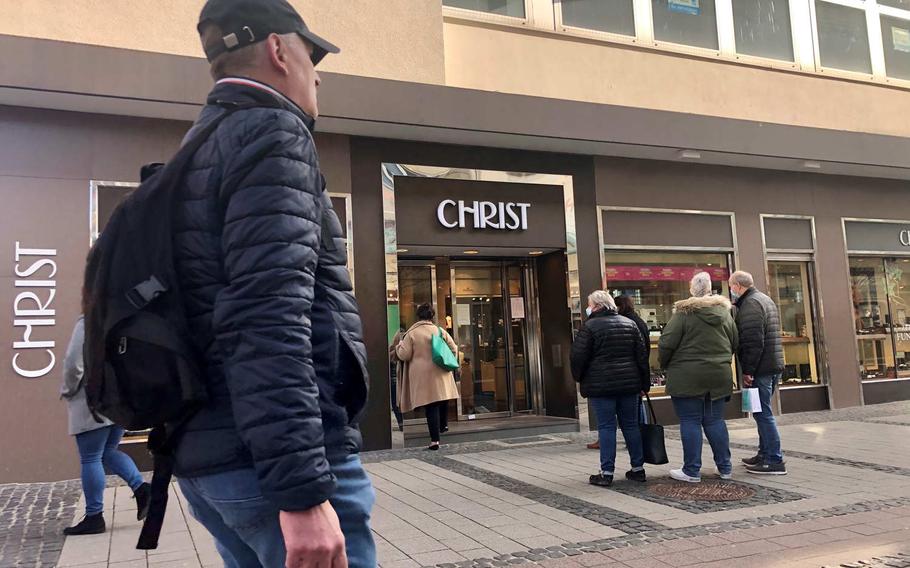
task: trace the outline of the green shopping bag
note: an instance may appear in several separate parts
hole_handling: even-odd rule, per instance
[[[450,348],[444,337],[442,328],[438,326],[438,334],[433,335],[431,341],[431,349],[433,362],[442,369],[449,371],[453,371],[459,368],[457,357]]]

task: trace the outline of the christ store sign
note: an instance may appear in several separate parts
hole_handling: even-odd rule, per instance
[[[437,207],[437,218],[440,224],[447,228],[465,228],[469,226],[468,217],[472,219],[469,225],[476,229],[523,230],[528,230],[528,209],[532,207],[530,203],[525,203],[478,201],[467,202],[460,200],[444,199]]]
[[[54,351],[56,341],[46,338],[56,325],[56,311],[53,306],[56,294],[57,249],[27,248],[17,241],[14,248],[14,287],[16,293],[12,307],[14,333],[12,366],[17,375],[26,378],[39,378],[45,376],[54,369],[56,362]]]
[[[405,248],[412,246],[438,246],[443,247],[498,248],[507,247],[530,250],[561,249],[566,247],[565,219],[566,215],[563,187],[557,186],[518,183],[411,177],[396,177],[395,190],[395,210],[397,242]]]

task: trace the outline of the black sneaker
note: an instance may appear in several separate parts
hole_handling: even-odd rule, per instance
[[[765,463],[757,465],[752,465],[745,467],[748,473],[760,475],[787,475],[787,470],[784,463],[771,464]]]
[[[625,475],[626,479],[633,481],[642,482],[646,482],[646,474],[644,469],[639,470],[632,470],[628,471]]]
[[[106,526],[102,512],[94,515],[88,515],[79,523],[72,527],[65,528],[63,534],[67,536],[86,535],[103,534],[106,530]]]
[[[600,474],[592,475],[589,478],[589,482],[590,484],[602,487],[610,487],[613,482],[613,476],[609,476],[598,473]]]
[[[755,466],[759,465],[763,463],[763,458],[760,453],[750,458],[744,458],[740,461],[747,466]]]
[[[141,521],[145,519],[148,513],[151,498],[150,491],[151,488],[149,483],[144,483],[138,487],[134,493],[134,498],[136,499],[137,509],[137,520]]]

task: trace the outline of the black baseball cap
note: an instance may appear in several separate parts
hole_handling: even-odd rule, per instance
[[[313,44],[314,48],[311,59],[315,66],[329,53],[339,53],[340,49],[333,44],[310,31],[297,11],[285,0],[208,0],[201,12],[197,29],[201,34],[205,25],[209,23],[216,25],[221,31],[223,35],[220,41],[203,46],[209,63],[225,52],[230,52],[266,39],[271,33],[282,34],[296,33]]]

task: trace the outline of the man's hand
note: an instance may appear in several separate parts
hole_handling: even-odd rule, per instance
[[[344,536],[341,530],[338,517],[330,503],[328,501],[304,511],[281,511],[279,520],[287,551],[286,568],[348,568]]]
[[[753,376],[749,375],[744,375],[742,376],[744,385],[748,388],[751,388],[753,384]]]

